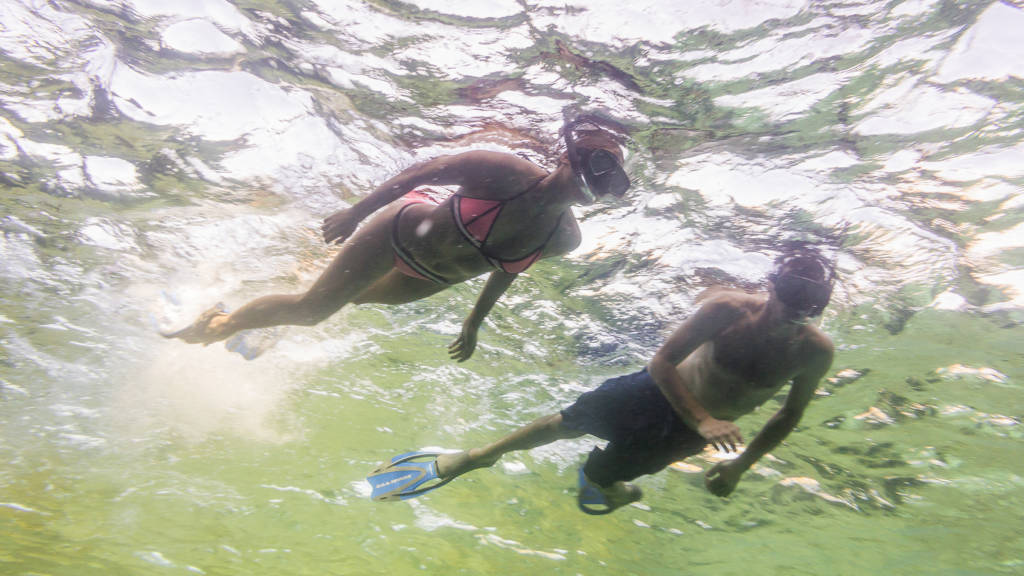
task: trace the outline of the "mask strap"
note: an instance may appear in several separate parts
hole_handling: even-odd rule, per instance
[[[564,139],[566,144],[566,148],[571,168],[575,176],[579,186],[588,203],[592,203],[596,201],[596,197],[583,175],[581,167],[579,166],[577,150],[574,137],[572,133],[576,125],[580,123],[581,119],[576,119],[567,124],[564,128]]]

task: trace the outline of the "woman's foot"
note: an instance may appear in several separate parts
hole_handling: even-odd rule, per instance
[[[217,303],[216,305],[205,311],[190,325],[180,330],[172,332],[160,332],[166,338],[176,338],[192,344],[199,343],[206,345],[224,339],[227,335],[222,333],[223,331],[218,329],[224,324],[228,316],[223,303]]]

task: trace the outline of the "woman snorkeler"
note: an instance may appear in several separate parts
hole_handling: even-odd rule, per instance
[[[622,196],[630,186],[618,140],[593,117],[584,116],[567,123],[562,130],[567,150],[552,173],[516,155],[489,151],[472,151],[419,162],[386,181],[350,208],[336,212],[325,219],[322,229],[325,242],[342,242],[340,252],[306,293],[263,296],[228,314],[220,304],[203,313],[190,326],[163,336],[206,345],[226,338],[239,331],[280,325],[316,325],[350,303],[401,304],[421,299],[486,272],[491,272],[457,339],[449,345],[449,357],[460,362],[469,358],[476,347],[478,328],[495,303],[520,273],[539,259],[563,256],[580,245],[580,229],[569,207],[576,204],[591,204],[598,196]],[[454,185],[459,190],[439,202],[422,188],[433,186]],[[381,208],[386,208],[358,229],[359,223]]]

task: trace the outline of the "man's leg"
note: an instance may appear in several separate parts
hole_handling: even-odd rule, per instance
[[[700,435],[679,423],[671,433],[664,435],[653,434],[646,437],[633,438],[630,442],[611,441],[602,449],[597,447],[590,453],[584,468],[588,478],[601,486],[607,486],[617,482],[633,480],[641,476],[655,474],[672,463],[700,453],[707,443]]]
[[[582,431],[569,429],[563,426],[561,412],[542,417],[502,438],[488,445],[453,454],[444,454],[437,458],[438,475],[443,478],[453,477],[474,469],[492,466],[507,452],[531,449],[563,439],[575,438],[584,435]]]

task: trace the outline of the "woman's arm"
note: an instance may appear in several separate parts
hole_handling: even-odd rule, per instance
[[[362,220],[419,186],[434,184],[478,187],[482,182],[494,182],[488,190],[496,188],[496,192],[501,193],[501,185],[515,179],[505,178],[510,170],[523,170],[518,164],[526,161],[513,155],[487,151],[472,151],[459,154],[439,157],[412,165],[380,185],[353,206],[339,211],[327,217],[322,226],[323,237],[326,243],[343,241],[351,235]]]
[[[517,274],[508,273],[501,270],[497,270],[491,273],[469,316],[464,320],[461,334],[458,339],[449,345],[449,353],[451,358],[459,362],[467,360],[475,350],[478,329],[496,302],[504,293],[516,278]]]

